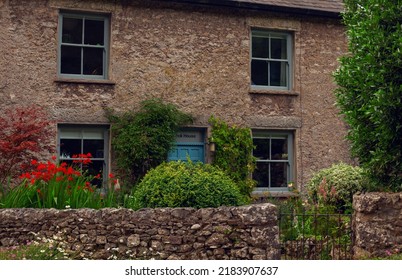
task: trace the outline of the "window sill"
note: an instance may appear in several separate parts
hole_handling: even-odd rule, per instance
[[[268,89],[255,88],[251,87],[249,90],[249,93],[252,94],[261,94],[274,95],[293,96],[298,96],[299,94],[298,92],[286,90],[282,90]]]
[[[79,79],[61,78],[56,78],[54,81],[57,83],[65,83],[84,84],[98,84],[111,85],[113,86],[117,83],[111,80],[104,80],[86,79]]]
[[[297,197],[300,195],[296,192],[290,191],[268,191],[256,190],[252,192],[251,197],[254,198],[267,198],[271,197],[278,198],[284,198]]]

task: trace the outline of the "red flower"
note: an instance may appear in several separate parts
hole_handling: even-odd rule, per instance
[[[31,174],[27,172],[28,173],[25,173],[19,176],[20,179],[31,179]]]
[[[32,166],[33,165],[37,165],[38,163],[38,161],[34,159],[32,160],[31,161]]]
[[[111,178],[112,180],[115,176],[111,173],[109,175],[110,180]]]
[[[88,154],[84,154],[72,155],[72,159],[73,158],[77,160],[73,160],[73,163],[79,163],[88,164],[92,162],[91,160],[92,154],[90,153],[86,153]]]

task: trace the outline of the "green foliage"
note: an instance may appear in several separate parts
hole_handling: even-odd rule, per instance
[[[280,239],[285,258],[304,259],[321,259],[346,258],[351,258],[350,251],[350,246],[352,246],[351,235],[351,215],[338,214],[335,207],[330,205],[315,203],[309,203],[309,201],[303,201],[300,197],[295,197],[281,202],[277,202],[280,215],[279,221],[280,233]]]
[[[306,186],[307,193],[312,202],[322,205],[334,207],[337,212],[348,212],[352,210],[352,201],[354,193],[361,191],[365,188],[367,180],[363,169],[359,167],[355,167],[342,163],[332,165],[330,168],[323,169],[316,173],[315,173]]]
[[[58,249],[53,247],[51,248],[46,244],[30,244],[26,245],[16,246],[10,247],[6,247],[0,248],[0,260],[47,260],[68,259]]]
[[[172,147],[177,132],[180,127],[192,122],[192,117],[180,111],[173,105],[164,103],[158,99],[142,101],[140,110],[136,112],[131,111],[119,116],[110,110],[108,112],[108,117],[112,124],[112,146],[115,153],[117,163],[119,167],[127,172],[131,183],[136,183],[152,168],[157,166],[167,159],[168,153]]]
[[[252,154],[254,147],[250,129],[233,126],[230,127],[227,123],[212,116],[209,121],[212,126],[212,135],[209,140],[210,142],[214,142],[216,146],[215,157],[214,155],[213,165],[217,166],[228,174],[239,187],[242,194],[249,197],[256,184],[254,180],[250,177],[255,168],[255,159]]]
[[[350,54],[341,58],[341,66],[335,74],[336,81],[339,86],[337,93],[337,102],[346,121],[350,125],[349,138],[352,143],[352,153],[358,157],[363,167],[367,168],[372,178],[381,189],[387,188],[394,191],[402,191],[402,51],[402,1],[372,0],[344,0],[346,10],[343,16],[347,29]]]
[[[137,186],[133,194],[131,202],[127,206],[134,209],[146,208],[169,207],[192,207],[196,208],[217,207],[224,205],[232,205],[234,206],[243,204],[243,199],[235,183],[223,172],[216,167],[208,164],[176,161],[165,162],[148,172],[141,182]]]
[[[3,193],[0,197],[0,208],[54,208],[58,209],[73,208],[91,208],[98,209],[104,207],[111,207],[116,205],[116,195],[111,191],[104,196],[91,183],[96,177],[83,173],[76,167],[67,165],[66,163],[57,164],[50,161],[41,163],[34,160],[31,163],[35,170],[24,174],[19,177],[23,179],[22,184],[6,189],[2,186],[0,191]],[[85,163],[90,164],[90,160],[87,159]]]

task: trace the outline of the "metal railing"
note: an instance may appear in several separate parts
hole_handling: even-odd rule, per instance
[[[353,253],[353,232],[351,227],[352,215],[348,214],[296,213],[280,213],[278,218],[279,226],[281,259],[308,260],[327,260],[352,259]]]

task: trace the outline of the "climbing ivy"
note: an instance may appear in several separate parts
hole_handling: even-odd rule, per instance
[[[213,161],[213,165],[217,166],[226,172],[238,186],[242,194],[245,195],[250,196],[252,191],[256,184],[254,180],[252,180],[251,175],[255,168],[255,159],[252,154],[254,146],[253,143],[250,129],[236,126],[230,126],[223,121],[211,116],[209,122],[212,127],[212,132],[209,141],[215,143],[216,149]]]
[[[108,120],[112,123],[112,147],[117,165],[125,174],[129,182],[133,184],[137,183],[150,169],[156,167],[167,159],[168,153],[173,146],[176,134],[181,126],[191,123],[193,119],[190,115],[180,111],[174,105],[165,103],[159,99],[151,99],[142,102],[139,111],[130,111],[119,115],[109,108],[107,111]]]

